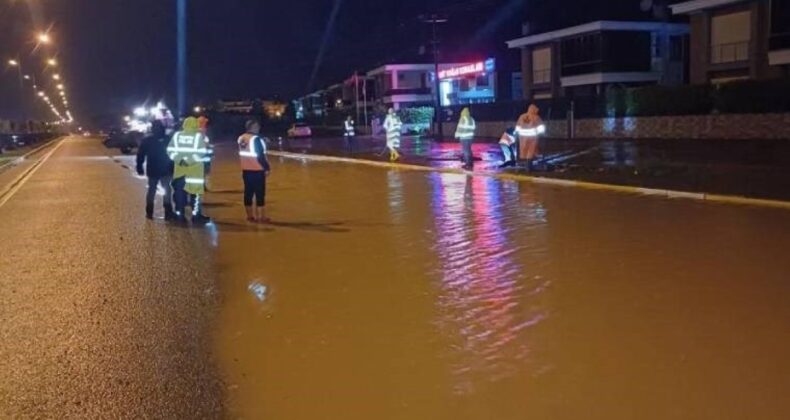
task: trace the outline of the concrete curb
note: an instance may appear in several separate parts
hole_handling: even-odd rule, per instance
[[[15,158],[8,162],[0,166],[0,171],[1,171],[13,165],[15,165],[27,159],[28,157],[61,140],[69,136],[61,136],[52,139],[19,157]]]
[[[396,163],[322,155],[301,154],[289,152],[269,151],[268,155],[295,159],[361,164],[370,166],[427,172],[435,172],[490,177],[538,184],[631,194],[658,197],[669,199],[685,199],[726,204],[733,204],[777,208],[790,210],[790,201],[786,201],[714,194],[658,189],[570,180],[539,177],[527,175],[488,171],[470,171],[453,168],[436,168],[412,164]]]

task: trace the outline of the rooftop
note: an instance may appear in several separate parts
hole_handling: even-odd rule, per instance
[[[583,34],[605,31],[642,31],[646,32],[663,31],[667,31],[671,33],[683,34],[688,32],[688,25],[684,24],[667,23],[648,21],[639,22],[635,21],[597,21],[549,32],[527,36],[506,42],[509,48],[519,48]]]
[[[693,0],[669,6],[672,10],[673,14],[686,14],[699,12],[705,10],[742,2],[747,0]]]

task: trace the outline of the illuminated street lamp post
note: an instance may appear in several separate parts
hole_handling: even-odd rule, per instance
[[[186,91],[187,81],[187,55],[186,51],[187,33],[187,0],[177,0],[177,103],[179,116],[186,116],[187,104],[187,95]]]
[[[439,64],[440,58],[439,53],[438,24],[448,23],[448,19],[437,14],[433,14],[428,16],[422,16],[421,19],[423,23],[428,23],[432,25],[432,41],[434,61],[434,86],[436,92],[435,97],[435,121],[437,128],[438,139],[443,140],[442,108],[441,85],[439,78]]]
[[[24,84],[23,80],[24,80],[20,63],[18,60],[14,59],[10,59],[8,62],[9,66],[14,67],[15,67],[18,73],[19,79],[20,88],[24,90]]]

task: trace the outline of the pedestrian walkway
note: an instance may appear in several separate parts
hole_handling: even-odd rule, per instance
[[[525,168],[498,169],[502,159],[498,144],[491,140],[479,140],[474,144],[475,163],[474,170],[497,171],[542,177],[645,188],[790,201],[790,141],[765,140],[761,141],[665,140],[585,140],[541,139],[541,149],[545,165],[538,171],[528,173]],[[352,154],[347,153],[343,138],[277,139],[271,149],[295,153],[349,157],[383,162],[388,159],[384,137],[359,137],[357,150]],[[431,138],[409,136],[402,140],[403,163],[442,168],[461,168],[461,151],[458,141],[435,142]]]

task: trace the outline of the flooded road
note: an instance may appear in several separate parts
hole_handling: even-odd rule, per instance
[[[383,169],[357,165],[273,159],[274,173],[269,186],[269,214],[276,222],[266,228],[242,224],[240,177],[235,160],[226,157],[214,168],[208,210],[217,221],[214,236],[223,302],[216,337],[232,418],[303,419],[785,419],[790,414],[790,304],[790,234],[790,212],[547,187],[483,177]]]

